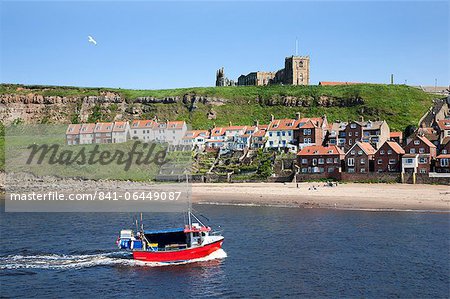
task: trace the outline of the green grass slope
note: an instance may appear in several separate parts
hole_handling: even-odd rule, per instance
[[[193,110],[181,102],[172,104],[150,104],[143,117],[151,117],[156,114],[160,119],[168,119],[185,120],[195,128],[208,128],[214,125],[225,125],[231,122],[235,124],[252,124],[256,118],[262,123],[268,123],[271,113],[277,118],[294,117],[296,112],[301,112],[303,116],[319,116],[326,114],[330,121],[340,120],[344,121],[358,119],[361,115],[368,119],[382,119],[387,120],[392,130],[402,130],[409,125],[416,125],[418,121],[432,104],[433,95],[428,94],[418,89],[404,85],[365,84],[341,86],[250,86],[228,87],[201,87],[159,90],[137,90],[106,88],[63,87],[45,86],[29,86],[2,84],[0,88],[0,94],[26,94],[30,93],[41,94],[45,96],[77,96],[98,95],[102,92],[107,91],[117,92],[127,99],[130,104],[136,97],[151,96],[158,98],[170,96],[197,95],[228,99],[226,105],[218,106],[198,103]],[[307,107],[292,107],[279,104],[266,104],[272,99],[279,99],[285,97],[292,97],[309,100]],[[330,97],[343,100],[362,99],[362,103],[351,105],[321,105],[320,97]],[[218,116],[215,120],[207,120],[207,114],[212,108]]]

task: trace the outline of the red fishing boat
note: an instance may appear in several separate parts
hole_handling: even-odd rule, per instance
[[[181,228],[158,230],[144,230],[141,222],[141,229],[135,234],[133,230],[121,230],[117,243],[120,249],[132,250],[133,259],[148,262],[181,262],[190,261],[206,257],[221,248],[224,238],[219,232],[213,232],[211,227],[205,225],[193,214],[189,210],[188,215],[188,224]],[[191,222],[193,218],[195,222]]]

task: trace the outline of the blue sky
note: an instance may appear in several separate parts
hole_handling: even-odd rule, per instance
[[[284,57],[295,54],[295,39],[299,40],[299,54],[311,56],[311,85],[322,81],[349,81],[387,83],[392,72],[397,83],[432,85],[438,78],[438,85],[449,85],[449,2],[369,2],[224,2],[65,2],[1,2],[1,82],[11,83],[92,86],[151,89],[214,85],[216,69],[224,65],[227,77],[236,79],[240,74],[258,70],[278,70],[284,66]],[[92,35],[98,42],[97,47],[87,42],[87,35]]]

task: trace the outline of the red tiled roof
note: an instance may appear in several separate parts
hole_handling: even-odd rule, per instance
[[[280,119],[278,120],[273,120],[269,125],[269,126],[268,130],[271,131],[288,130],[292,130],[295,128],[296,120],[292,119]]]
[[[344,153],[340,148],[334,145],[330,146],[312,145],[314,146],[309,146],[305,147],[296,154],[299,156],[320,155],[337,155],[335,154],[343,155]]]
[[[221,136],[225,134],[225,128],[221,127],[216,127],[211,130],[211,137],[216,136]]]
[[[401,139],[403,135],[403,133],[401,132],[390,132],[390,138],[399,138]]]
[[[362,84],[364,83],[352,82],[341,82],[325,81],[321,81],[320,80],[319,85],[324,85],[322,86],[329,85],[327,86],[342,85],[351,85],[358,84]]]
[[[311,122],[312,126],[310,124],[311,128],[316,127],[321,127],[323,124],[324,119],[320,117],[316,118],[302,118],[296,121],[295,126],[298,127],[303,128],[307,123]],[[304,124],[304,125],[300,127],[300,124]]]
[[[185,123],[184,121],[169,121],[167,124],[167,129],[177,130],[182,129]]]
[[[105,123],[97,123],[95,126],[94,132],[103,133],[107,133],[112,132],[113,128],[113,124],[112,122],[109,122]]]
[[[92,123],[87,123],[89,124],[81,124],[81,127],[80,134],[92,134],[94,131],[94,127],[95,129],[96,124]]]
[[[353,145],[347,153],[351,152],[355,146],[359,146],[360,149],[364,151],[367,155],[371,155],[375,154],[376,151],[369,142],[360,142],[358,141]]]
[[[315,128],[317,127],[315,123],[313,121],[309,120],[308,122],[299,128],[304,129],[310,129]]]
[[[437,158],[439,159],[444,158],[450,158],[450,154],[442,154],[436,157]]]
[[[126,122],[116,122],[114,123],[113,132],[124,132],[126,127]]]
[[[193,139],[201,135],[208,139],[209,135],[209,131],[207,130],[193,130],[191,131],[187,131],[184,136],[183,139]]]
[[[398,154],[405,154],[405,152],[403,148],[396,142],[390,141],[386,141],[386,143],[390,146],[392,150]]]
[[[155,122],[152,120],[133,120],[132,125],[131,123],[131,128],[134,129],[144,129],[153,128],[155,125],[156,127],[156,122]]]
[[[421,140],[430,147],[432,148],[436,148],[436,146],[429,140],[425,137],[423,136],[417,136],[417,138]],[[413,142],[412,140],[411,142]]]
[[[69,135],[78,135],[81,129],[81,125],[79,124],[69,124],[68,129],[67,127],[66,134]]]
[[[438,122],[438,127],[439,125],[440,130],[450,130],[450,119],[443,119]]]
[[[253,134],[252,136],[257,137],[264,137],[266,133],[266,130],[262,129],[260,129],[254,133]]]

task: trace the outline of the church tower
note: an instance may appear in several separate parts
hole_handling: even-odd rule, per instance
[[[309,56],[291,56],[285,58],[284,79],[282,84],[289,85],[309,85],[309,80],[310,60]]]

